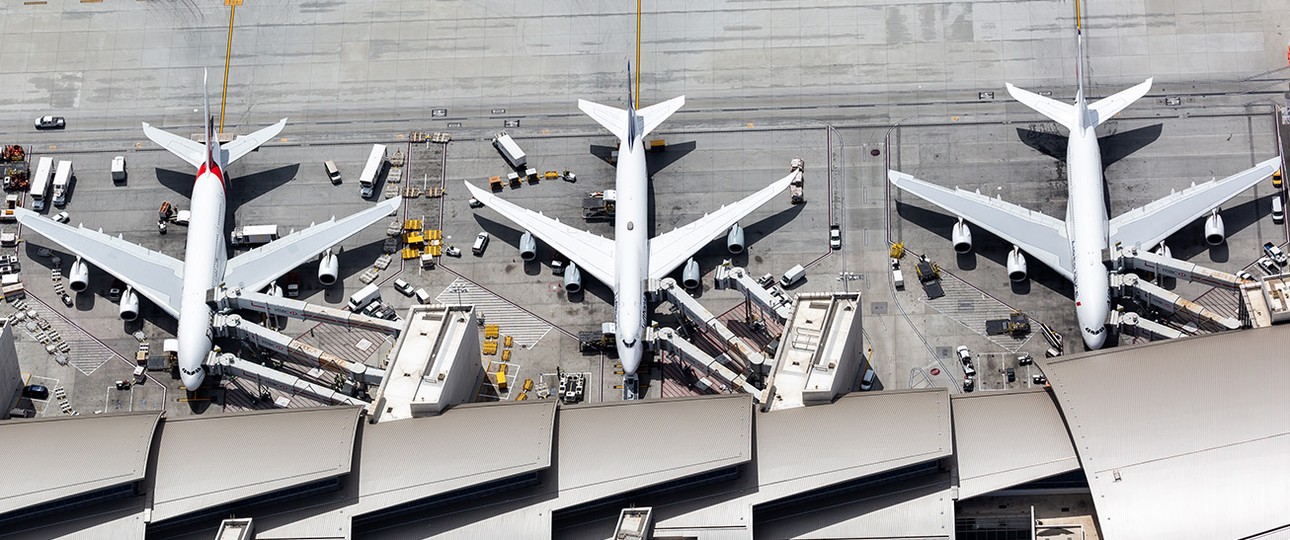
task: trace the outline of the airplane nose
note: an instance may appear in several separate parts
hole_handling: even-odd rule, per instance
[[[190,372],[186,373],[181,371],[181,379],[186,389],[190,391],[195,391],[200,388],[204,380],[204,371],[199,367],[194,374]]]
[[[1093,334],[1083,330],[1083,339],[1088,350],[1098,350],[1105,344],[1106,336],[1106,332],[1104,331],[1099,334]]]
[[[619,357],[626,374],[631,374],[636,372],[642,360],[642,353],[640,344],[638,343],[630,347],[625,346],[620,342],[618,347]]]

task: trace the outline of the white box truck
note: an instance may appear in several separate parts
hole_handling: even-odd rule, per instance
[[[124,156],[115,156],[111,163],[111,176],[114,183],[118,183],[125,182],[127,178],[126,168],[126,164]]]
[[[39,161],[35,175],[31,178],[30,187],[30,192],[33,202],[32,208],[36,211],[43,211],[45,207],[45,199],[48,194],[52,176],[54,163],[51,157],[42,157]]]
[[[360,193],[363,198],[371,198],[374,194],[374,185],[385,166],[387,157],[386,152],[386,146],[381,144],[374,144],[365,167],[359,180],[360,184]]]
[[[55,206],[61,207],[66,204],[66,199],[70,184],[74,176],[72,162],[67,160],[60,160],[56,168],[53,183],[53,194],[52,201]]]
[[[278,225],[252,225],[235,229],[231,234],[231,246],[240,246],[264,244],[271,242],[279,238],[278,229]]]
[[[359,312],[373,301],[380,297],[379,288],[375,283],[367,285],[352,295],[349,299],[347,306],[350,311],[355,313]]]
[[[512,167],[518,170],[527,164],[527,159],[525,154],[508,134],[504,131],[498,133],[493,140],[493,144]]]

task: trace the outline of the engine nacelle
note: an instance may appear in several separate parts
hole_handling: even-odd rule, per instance
[[[700,284],[700,280],[701,274],[699,265],[692,257],[686,264],[683,269],[682,276],[682,285],[687,289],[696,289]]]
[[[734,224],[729,231],[727,238],[727,245],[730,252],[737,254],[743,252],[746,247],[744,229],[737,224]]]
[[[329,286],[335,283],[338,278],[338,257],[329,250],[324,253],[320,259],[318,273],[318,281],[325,286]]]
[[[536,242],[532,234],[526,231],[521,237],[519,243],[519,248],[521,259],[526,262],[534,260],[537,254],[537,247]]]
[[[278,286],[276,281],[270,283],[265,292],[265,293],[275,297],[279,297],[280,298],[284,296],[282,287]]]
[[[1022,251],[1015,245],[1007,257],[1007,270],[1010,281],[1019,282],[1026,280],[1028,275],[1027,262]]]
[[[580,271],[574,263],[570,262],[564,273],[563,280],[564,289],[569,293],[578,293],[582,288]]]
[[[1152,251],[1156,254],[1168,258],[1172,258],[1172,253],[1170,248],[1163,242],[1162,242]]]
[[[119,304],[119,315],[122,320],[127,321],[133,321],[138,317],[140,304],[139,299],[133,288],[127,286],[120,299]]]
[[[971,230],[965,221],[961,219],[953,226],[952,233],[952,241],[955,252],[959,254],[966,254],[972,250],[972,241]]]
[[[1210,245],[1217,245],[1225,242],[1225,226],[1217,208],[1215,209],[1207,219],[1204,228],[1205,240]]]
[[[75,292],[79,293],[84,291],[89,287],[88,266],[78,257],[72,264],[67,277],[70,289]]]

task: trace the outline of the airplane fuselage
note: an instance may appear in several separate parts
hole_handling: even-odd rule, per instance
[[[196,175],[191,200],[191,215],[187,231],[182,292],[179,309],[177,338],[179,342],[178,360],[183,385],[190,390],[199,389],[204,379],[203,363],[212,349],[212,310],[206,302],[207,291],[217,286],[225,271],[227,255],[223,238],[226,199],[225,184],[219,166],[209,171],[204,164]]]
[[[1103,251],[1107,246],[1109,222],[1105,201],[1101,159],[1095,128],[1087,127],[1069,133],[1067,153],[1068,197],[1066,223],[1070,244],[1077,317],[1086,347],[1091,350],[1100,348],[1106,342],[1105,326],[1110,309],[1108,274],[1103,262]]]
[[[615,185],[618,196],[615,221],[615,304],[616,348],[626,374],[634,373],[641,363],[644,347],[642,341],[646,323],[645,308],[645,284],[649,269],[649,238],[647,233],[648,179],[642,139],[638,136],[620,143]]]

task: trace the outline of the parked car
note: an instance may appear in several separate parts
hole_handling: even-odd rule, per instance
[[[402,278],[399,278],[395,280],[393,285],[396,290],[402,294],[409,297],[414,294],[415,290],[411,285]]]
[[[841,242],[840,229],[838,225],[831,225],[829,233],[830,245],[831,249],[836,250],[841,249]]]
[[[468,203],[471,208],[480,208],[484,206],[482,202],[475,198],[470,198]]]
[[[51,217],[53,220],[60,223],[67,223],[70,219],[68,211],[63,211]]]
[[[1280,273],[1280,268],[1268,257],[1261,257],[1256,262],[1257,266],[1269,275],[1275,275]]]
[[[1263,246],[1264,253],[1279,265],[1286,265],[1288,261],[1287,256],[1281,249],[1271,242],[1267,242]]]
[[[862,379],[860,386],[860,390],[865,391],[871,390],[875,381],[876,377],[876,372],[872,369],[867,369]]]
[[[34,384],[25,386],[22,392],[23,397],[40,400],[48,400],[50,393],[48,388],[42,385]]]
[[[65,128],[65,121],[64,117],[58,116],[43,116],[36,119],[34,124],[36,129],[40,130],[47,129],[61,129]]]
[[[971,355],[969,349],[965,346],[960,345],[956,348],[956,352],[959,359],[962,363],[966,364],[971,362]]]

